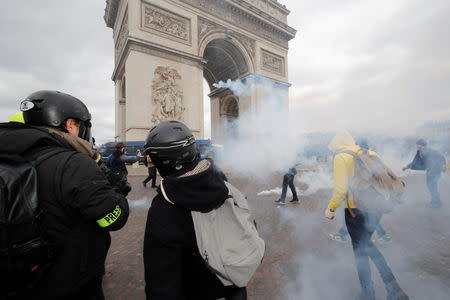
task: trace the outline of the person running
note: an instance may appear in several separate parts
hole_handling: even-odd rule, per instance
[[[370,270],[369,258],[371,259],[378,270],[385,285],[387,293],[387,300],[409,300],[409,298],[401,288],[382,254],[370,239],[382,217],[382,213],[365,211],[357,208],[353,198],[353,194],[350,190],[350,185],[355,179],[355,156],[353,155],[362,151],[361,147],[357,146],[353,138],[346,130],[338,133],[332,140],[328,146],[331,151],[335,153],[334,162],[334,193],[325,211],[325,217],[331,220],[335,218],[335,210],[344,202],[346,203],[345,216],[345,221],[352,243],[356,266],[362,291],[359,299],[364,300],[375,300],[375,292]],[[373,151],[369,150],[368,154],[374,156],[378,155]]]
[[[283,178],[282,189],[281,197],[277,200],[276,199],[275,204],[279,204],[283,205],[286,204],[285,201],[287,190],[288,185],[293,195],[293,199],[289,201],[292,203],[297,203],[299,202],[295,186],[293,182],[295,176],[297,172],[295,166],[293,167],[288,169],[288,171],[284,174]]]
[[[338,232],[334,234],[330,234],[329,237],[332,240],[339,242],[344,243],[347,241],[348,231],[346,227],[345,220],[345,216],[343,219],[343,223],[341,227]],[[383,226],[379,223],[375,230],[376,232],[378,237],[376,241],[380,242],[381,243],[389,243],[393,240],[392,239],[391,235],[384,230]],[[370,149],[369,145],[366,139],[361,139],[356,143],[363,149],[369,151]],[[345,209],[344,211],[344,217],[345,215]]]

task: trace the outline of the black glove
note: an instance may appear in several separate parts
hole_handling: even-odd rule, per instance
[[[109,182],[112,186],[115,191],[122,194],[122,195],[127,196],[128,194],[131,190],[131,186],[127,181],[127,177],[125,173],[118,171],[120,172],[114,172],[103,166],[101,168]]]

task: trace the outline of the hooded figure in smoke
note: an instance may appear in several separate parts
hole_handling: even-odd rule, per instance
[[[431,196],[431,202],[429,205],[430,208],[440,208],[442,205],[438,189],[438,182],[440,178],[441,174],[445,169],[446,160],[438,151],[428,148],[425,140],[419,139],[416,143],[417,148],[417,152],[412,162],[406,166],[401,170],[405,171],[406,169],[419,170],[426,170],[427,174],[426,180],[428,189],[429,189]]]
[[[325,216],[330,219],[334,219],[335,211],[344,201],[346,203],[345,216],[346,225],[351,238],[355,257],[356,266],[362,289],[361,300],[375,300],[375,294],[369,262],[369,256],[377,268],[386,287],[388,300],[408,300],[409,298],[399,286],[390,268],[387,264],[383,256],[371,240],[373,234],[382,217],[382,213],[362,211],[356,207],[350,187],[354,176],[355,165],[354,156],[346,152],[358,153],[361,149],[355,142],[351,135],[346,131],[341,131],[332,140],[328,147],[331,151],[335,153],[334,162],[334,193],[325,212]],[[373,151],[369,150],[369,155],[378,155]],[[351,210],[355,214],[352,216]]]

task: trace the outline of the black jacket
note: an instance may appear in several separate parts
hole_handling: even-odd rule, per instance
[[[415,170],[426,170],[429,175],[438,175],[442,172],[442,168],[446,163],[445,158],[437,151],[429,148],[425,148],[425,149],[417,151],[413,161],[406,167]]]
[[[191,210],[207,212],[223,204],[228,194],[228,190],[223,180],[224,176],[222,172],[212,165],[207,170],[191,176],[179,178],[169,176],[164,178],[163,183],[167,195],[176,205],[171,204],[162,197],[160,186],[158,190],[158,195],[154,198],[148,213],[144,243],[144,257],[146,288],[147,299],[155,300],[208,299],[217,299],[223,295],[223,286],[216,276],[207,269],[198,251],[193,223],[191,215]]]
[[[127,199],[113,190],[103,173],[92,158],[76,151],[62,138],[44,128],[34,127],[16,123],[0,124],[0,133],[1,153],[18,154],[31,160],[37,156],[39,151],[43,153],[49,149],[59,148],[64,151],[55,155],[41,163],[37,168],[38,186],[38,199],[44,213],[42,221],[42,228],[49,241],[53,246],[55,260],[32,293],[34,297],[46,298],[52,296],[65,297],[69,295],[79,294],[87,286],[100,279],[104,271],[104,264],[110,244],[110,236],[109,231],[117,230],[124,226],[128,217],[128,206]],[[96,222],[113,213],[117,216],[119,208],[121,212],[117,219],[108,226],[106,220]]]

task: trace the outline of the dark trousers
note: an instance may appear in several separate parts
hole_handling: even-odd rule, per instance
[[[287,189],[288,184],[293,194],[293,199],[297,199],[297,195],[295,187],[293,182],[294,176],[295,175],[289,174],[285,174],[283,177],[282,191],[281,195],[280,200],[284,201],[286,197]]]
[[[372,242],[371,238],[382,217],[382,213],[370,213],[361,211],[357,209],[352,209],[356,216],[354,219],[347,208],[345,211],[345,219],[348,231],[352,240],[352,244],[353,248],[358,275],[363,292],[369,295],[374,294],[373,282],[371,278],[371,272],[369,262],[369,256],[378,270],[385,285],[386,285],[396,280],[390,268],[384,258],[382,254]]]
[[[380,222],[376,227],[375,230],[378,236],[378,237],[382,237],[382,236],[386,235],[386,232]],[[346,225],[345,216],[343,219],[343,224],[341,228],[339,229],[338,233],[343,236],[344,236],[348,235],[348,231]]]
[[[149,167],[148,170],[148,176],[144,181],[145,185],[146,184],[151,180],[152,180],[152,187],[155,187],[156,185],[156,178],[157,174],[156,171],[156,167]]]
[[[440,196],[438,190],[438,182],[440,178],[440,173],[434,174],[428,174],[427,172],[426,183],[427,181],[427,186],[431,195],[431,202],[435,204],[441,204]]]

